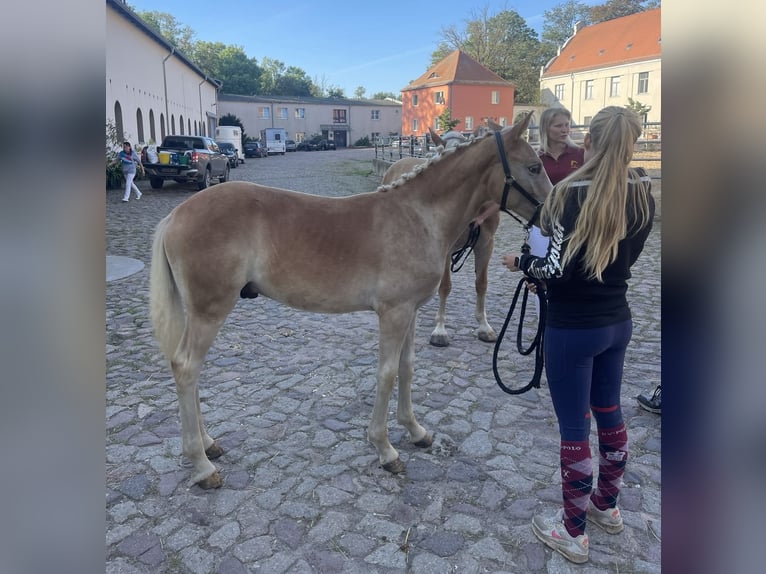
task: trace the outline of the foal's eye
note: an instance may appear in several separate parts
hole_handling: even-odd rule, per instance
[[[529,165],[527,168],[530,174],[535,175],[537,175],[541,173],[542,165],[541,163],[534,163],[536,164]]]

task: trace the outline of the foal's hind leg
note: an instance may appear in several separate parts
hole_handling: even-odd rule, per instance
[[[438,291],[439,297],[439,306],[436,318],[436,325],[430,337],[429,343],[434,346],[441,347],[449,346],[449,337],[446,327],[446,305],[447,299],[451,291],[451,268],[450,270],[451,259],[448,257],[446,261]]]
[[[477,332],[477,336],[481,341],[490,342],[495,342],[497,339],[497,334],[488,322],[485,307],[488,284],[488,269],[494,245],[494,230],[483,231],[474,249],[475,278],[476,300],[475,317],[479,325]]]
[[[205,431],[199,405],[198,382],[205,356],[223,321],[206,321],[190,315],[187,319],[186,325],[178,348],[171,362],[172,368],[176,383],[182,432],[183,454],[190,462],[192,466],[191,484],[198,483],[203,488],[217,488],[223,483],[215,467],[208,459],[205,451],[216,445]]]

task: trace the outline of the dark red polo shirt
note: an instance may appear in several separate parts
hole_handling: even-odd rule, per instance
[[[569,146],[556,160],[546,152],[541,152],[540,156],[547,174],[552,184],[554,185],[581,167],[584,162],[584,148]]]

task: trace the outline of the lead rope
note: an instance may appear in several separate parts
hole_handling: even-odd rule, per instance
[[[493,372],[498,385],[506,394],[517,395],[527,392],[532,388],[539,388],[544,364],[544,329],[547,312],[547,302],[542,281],[532,277],[525,276],[519,282],[516,289],[508,312],[494,348],[493,359]],[[518,389],[511,389],[503,383],[497,367],[497,359],[504,336],[513,314],[522,289],[524,289],[520,311],[519,322],[517,332],[517,350],[522,355],[528,355],[534,351],[535,365],[533,377],[527,385]],[[537,329],[534,337],[528,348],[524,349],[522,345],[522,334],[527,305],[529,290],[526,286],[528,282],[534,284],[540,301],[540,310]]]
[[[454,251],[451,255],[451,271],[456,272],[463,268],[465,261],[472,251],[480,235],[481,228],[472,221],[469,225],[469,230],[467,239],[462,247]]]

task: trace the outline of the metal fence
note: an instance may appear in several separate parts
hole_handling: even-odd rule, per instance
[[[436,147],[428,134],[423,136],[385,136],[377,137],[374,142],[375,152],[375,158],[393,162],[404,157],[426,157],[435,151]],[[662,139],[660,122],[648,122],[643,124],[643,131],[636,143],[635,151],[642,151],[661,152]],[[540,141],[539,126],[529,126],[525,137],[535,150],[539,149]],[[588,130],[588,126],[571,126],[570,137],[576,144],[581,145]],[[472,136],[472,131],[464,134],[467,138]]]

